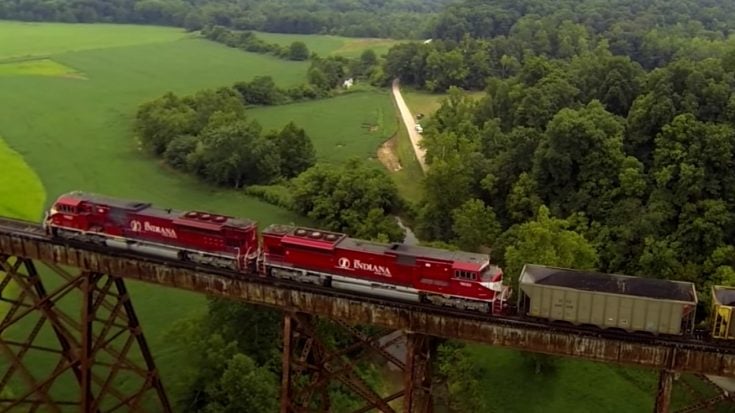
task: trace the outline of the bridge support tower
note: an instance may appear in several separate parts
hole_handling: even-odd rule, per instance
[[[332,405],[329,392],[338,387],[360,397],[364,404],[353,412],[362,413],[375,410],[386,413],[404,412],[411,413],[433,413],[433,404],[431,396],[431,363],[436,351],[437,339],[424,335],[354,327],[342,322],[323,323],[315,317],[301,313],[287,313],[284,318],[283,329],[283,370],[281,393],[281,413],[329,412]],[[382,391],[375,389],[369,384],[361,362],[366,360],[385,361],[378,364],[385,365],[385,372],[380,373],[381,377],[390,377],[393,371],[394,380],[381,380],[396,383],[396,391]]]
[[[85,412],[134,411],[171,412],[171,408],[124,282],[122,278],[84,271],[74,274],[59,266],[47,265],[41,268],[43,277],[32,260],[0,254],[0,412],[13,411]]]

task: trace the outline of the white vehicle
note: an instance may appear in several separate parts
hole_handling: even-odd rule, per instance
[[[423,131],[423,129],[421,125],[420,124],[416,124],[415,129],[420,135]]]

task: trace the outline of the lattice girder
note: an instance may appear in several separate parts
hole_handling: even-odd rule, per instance
[[[75,275],[58,266],[49,265],[41,276],[31,260],[3,255],[0,259],[0,320],[0,390],[0,411],[80,411],[84,412],[155,411],[171,412],[171,408],[164,390],[124,282],[123,278],[90,272],[81,272]]]
[[[284,317],[283,369],[281,400],[281,413],[330,412],[329,386],[338,383],[365,402],[364,406],[358,409],[354,413],[373,411],[392,413],[399,411],[415,413],[431,413],[433,408],[430,392],[425,388],[430,387],[430,350],[435,350],[434,339],[426,336],[410,335],[402,351],[406,357],[404,361],[387,349],[398,341],[406,340],[406,335],[393,332],[379,331],[369,334],[338,320],[331,326],[340,328],[340,333],[349,339],[338,348],[326,342],[319,331],[315,317],[300,313],[290,313]],[[360,360],[369,356],[378,356],[403,374],[405,387],[389,393],[376,391],[360,377],[356,367]],[[402,405],[395,401],[403,397]],[[411,394],[418,391],[422,394]]]

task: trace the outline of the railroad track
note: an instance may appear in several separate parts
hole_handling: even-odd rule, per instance
[[[269,278],[211,267],[206,267],[190,262],[180,261],[109,248],[105,246],[67,239],[55,239],[46,233],[41,223],[0,217],[0,233],[10,234],[27,239],[37,240],[58,245],[67,245],[77,248],[110,255],[122,258],[138,260],[207,273],[254,283],[261,283],[333,297],[338,297],[417,312],[468,319],[499,324],[509,327],[550,331],[634,343],[695,350],[700,350],[730,354],[735,354],[735,343],[690,336],[658,336],[579,327],[571,325],[563,325],[516,316],[494,316],[487,314],[475,313],[423,303],[414,303],[369,296],[365,296],[321,286],[301,283],[289,280]]]

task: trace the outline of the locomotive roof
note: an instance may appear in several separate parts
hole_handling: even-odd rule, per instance
[[[452,262],[458,264],[456,269],[471,271],[477,271],[484,265],[489,263],[489,256],[484,254],[466,252],[462,251],[453,251],[421,246],[410,245],[397,243],[387,245],[385,244],[367,241],[351,238],[347,238],[339,243],[338,247],[342,249],[380,254],[405,256],[428,259]]]
[[[151,202],[144,202],[114,198],[105,196],[78,191],[74,191],[62,196],[63,200],[73,200],[81,203],[82,201],[105,205],[114,208],[138,211],[151,206]]]
[[[177,222],[175,223],[207,230],[216,230],[223,226],[246,228],[255,224],[254,220],[236,218],[217,214],[207,214],[213,217],[220,216],[226,219],[220,222],[210,221],[198,219],[198,217],[208,213],[196,211],[185,211],[173,209],[165,209],[154,207],[152,203],[121,199],[77,191],[62,196],[64,200],[72,200],[78,203],[83,201],[112,208],[122,209],[144,215],[171,220]]]
[[[420,258],[452,262],[457,270],[477,271],[483,266],[489,263],[489,255],[457,251],[451,251],[434,248],[401,244],[386,244],[350,238],[341,233],[284,225],[275,224],[264,229],[263,234],[283,235],[282,242],[289,244],[318,249],[329,250],[340,249],[375,254],[408,256]]]
[[[569,288],[588,291],[645,297],[657,299],[665,299],[679,301],[696,302],[696,292],[692,283],[660,279],[655,279],[569,269],[527,264],[524,268],[521,277],[521,284],[537,284]]]

